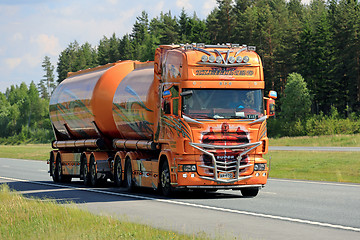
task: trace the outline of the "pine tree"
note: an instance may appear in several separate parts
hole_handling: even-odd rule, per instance
[[[142,44],[149,33],[149,24],[148,15],[146,11],[142,11],[141,16],[136,17],[136,21],[133,26],[131,35],[130,35],[132,39],[135,43]]]
[[[334,63],[335,74],[333,80],[338,82],[338,84],[342,90],[338,95],[339,98],[337,102],[338,108],[342,113],[348,107],[360,112],[360,35],[360,3],[355,0],[341,0],[337,2],[333,1],[330,2],[330,8],[332,16],[332,27],[334,30],[334,35],[336,54],[337,59]]]
[[[50,59],[48,56],[45,56],[43,61],[42,63],[42,67],[45,73],[43,76],[43,79],[41,79],[39,85],[38,83],[38,88],[41,94],[41,97],[48,100],[51,94],[55,88],[56,87],[54,73],[54,66],[51,64]]]

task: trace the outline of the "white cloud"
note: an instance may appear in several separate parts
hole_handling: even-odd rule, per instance
[[[11,70],[15,69],[15,68],[21,64],[22,60],[22,58],[7,58],[6,60],[5,58],[5,63],[7,67]]]
[[[22,33],[18,32],[16,33],[12,36],[11,40],[16,41],[22,41],[23,39],[24,38]]]
[[[190,0],[177,0],[176,2],[176,6],[182,9],[183,8],[187,11],[192,10],[193,8],[192,4],[188,1]]]
[[[166,11],[164,8],[164,3],[165,5],[164,1],[159,1],[155,6],[154,10],[158,12],[164,11],[162,12]]]
[[[118,2],[118,0],[106,0],[106,2],[111,3],[109,4],[116,5]]]
[[[217,5],[217,4],[216,0],[209,0],[205,1],[202,7],[202,10],[201,10],[204,16],[207,16]]]
[[[39,35],[31,37],[30,42],[38,45],[39,51],[38,51],[41,55],[43,54],[47,54],[55,56],[56,54],[57,56],[61,49],[59,42],[59,39],[54,36],[53,35],[49,36],[45,34],[39,34]]]

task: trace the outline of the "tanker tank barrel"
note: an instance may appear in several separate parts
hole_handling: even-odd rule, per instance
[[[101,139],[84,139],[80,140],[75,140],[57,141],[53,141],[52,144],[52,148],[56,149],[56,148],[60,149],[71,148],[99,148],[101,149],[105,147],[105,144],[103,140]]]
[[[135,149],[148,150],[152,150],[154,151],[159,149],[159,145],[156,143],[152,141],[144,140],[131,140],[119,139],[115,139],[113,142],[114,148],[119,149]]]

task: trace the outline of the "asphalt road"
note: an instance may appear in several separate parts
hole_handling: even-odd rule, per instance
[[[144,190],[133,193],[129,193],[120,188],[114,188],[110,183],[100,188],[87,188],[77,179],[70,184],[54,184],[48,174],[48,166],[45,162],[37,161],[8,159],[0,158],[0,183],[6,183],[26,196],[47,197],[56,199],[61,203],[71,200],[81,207],[97,214],[111,215],[123,219],[149,224],[156,227],[187,233],[205,232],[211,236],[226,239],[284,239],[360,239],[360,184],[344,184],[273,179],[269,179],[267,186],[263,189],[256,198],[245,198],[237,191],[220,191],[216,193],[203,194],[195,193],[178,193],[172,198],[164,198],[151,190]]]

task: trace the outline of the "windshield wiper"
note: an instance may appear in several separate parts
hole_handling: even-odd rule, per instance
[[[249,119],[244,116],[231,116],[228,118],[235,119]]]
[[[193,114],[189,116],[196,119],[208,119],[206,118],[211,119],[216,119],[216,118],[209,116],[205,114]]]

